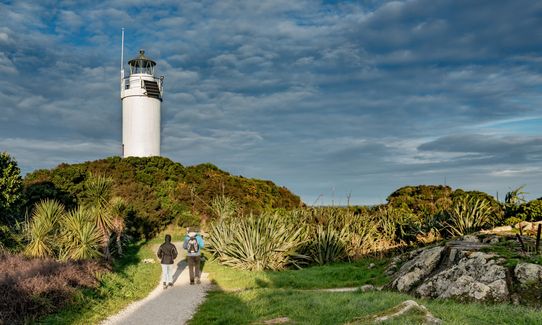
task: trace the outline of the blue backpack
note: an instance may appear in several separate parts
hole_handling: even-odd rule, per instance
[[[188,253],[195,253],[199,252],[199,245],[196,237],[190,237],[187,243],[187,249]]]

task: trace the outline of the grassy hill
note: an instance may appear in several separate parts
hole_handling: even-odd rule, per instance
[[[198,224],[212,218],[210,203],[213,198],[223,195],[235,199],[238,205],[238,211],[243,214],[256,213],[275,208],[295,208],[303,204],[298,196],[283,187],[279,187],[270,181],[246,178],[232,175],[209,163],[186,167],[167,158],[161,157],[139,158],[133,157],[128,158],[112,157],[104,159],[76,164],[62,164],[51,170],[37,170],[27,175],[24,180],[24,190],[28,207],[45,198],[54,198],[60,201],[69,209],[85,198],[84,182],[92,173],[111,177],[114,182],[113,195],[124,198],[128,204],[125,214],[129,235],[152,237],[156,232],[172,222],[182,225]]]

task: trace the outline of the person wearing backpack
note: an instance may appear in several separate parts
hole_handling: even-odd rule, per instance
[[[168,286],[173,286],[172,279],[173,271],[173,267],[174,261],[178,253],[176,247],[171,242],[171,237],[168,233],[165,237],[165,242],[160,246],[158,250],[157,255],[161,260],[162,271],[163,275],[163,289],[167,289]]]
[[[192,286],[195,282],[200,285],[200,270],[201,250],[204,246],[204,242],[202,237],[197,231],[197,229],[191,228],[187,228],[187,234],[184,239],[183,247],[187,252],[187,258],[189,271],[190,283]]]

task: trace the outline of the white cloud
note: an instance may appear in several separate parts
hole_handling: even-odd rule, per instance
[[[491,190],[504,188],[514,178],[542,184],[540,170],[532,167],[542,159],[535,143],[527,141],[520,129],[528,126],[535,137],[542,98],[538,92],[542,85],[538,56],[542,39],[534,5],[512,1],[469,4],[453,1],[414,0],[327,4],[311,1],[163,1],[117,0],[104,3],[59,3],[53,11],[41,2],[16,1],[0,5],[4,18],[0,24],[0,88],[0,144],[16,154],[27,168],[50,167],[61,161],[77,161],[117,154],[120,141],[120,107],[118,89],[118,66],[121,26],[126,28],[126,57],[132,57],[142,47],[158,62],[157,72],[166,76],[163,109],[163,153],[185,164],[209,161],[246,176],[270,178],[310,199],[335,187],[337,192],[354,191],[357,202],[382,200],[400,184],[442,181],[444,173],[457,186]],[[477,143],[469,137],[458,150],[422,150],[423,144],[457,145],[451,135],[483,134],[493,141]],[[496,148],[507,146],[499,156]]]

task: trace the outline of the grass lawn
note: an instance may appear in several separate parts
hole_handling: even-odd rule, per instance
[[[250,324],[281,317],[288,317],[294,324],[344,324],[360,318],[356,324],[364,324],[368,322],[362,318],[370,314],[381,312],[411,298],[426,307],[437,317],[443,320],[445,324],[542,324],[542,311],[525,307],[502,304],[496,305],[472,304],[463,304],[451,301],[417,299],[408,295],[392,292],[323,292],[309,289],[355,286],[366,284],[382,285],[388,280],[382,273],[387,261],[369,259],[353,263],[341,263],[325,266],[312,267],[301,270],[290,270],[282,272],[246,272],[223,267],[212,261],[203,266],[217,285],[217,289],[210,292],[206,300],[200,307],[189,324]],[[384,324],[423,324],[420,314],[412,313],[391,321]],[[372,262],[377,266],[371,270],[366,267]]]
[[[387,264],[387,260],[381,259],[366,259],[361,261],[350,263],[340,263],[329,265],[311,267],[300,270],[289,270],[278,272],[253,272],[234,269],[220,265],[214,261],[210,261],[205,264],[203,268],[204,272],[210,273],[211,279],[223,290],[239,290],[263,288],[308,289],[334,288],[359,286],[365,284],[371,284],[378,286],[385,284],[388,280],[384,274],[383,270]],[[371,270],[367,267],[372,263],[376,264]]]
[[[158,284],[161,273],[160,263],[149,264],[141,263],[142,259],[155,258],[154,247],[163,242],[165,233],[171,234],[174,241],[180,241],[182,229],[172,228],[152,240],[131,245],[126,248],[124,257],[116,261],[113,266],[113,272],[105,274],[101,277],[101,282],[99,288],[92,290],[84,290],[79,293],[74,303],[57,313],[40,320],[39,324],[96,324],[121,310],[132,302],[146,297]]]

